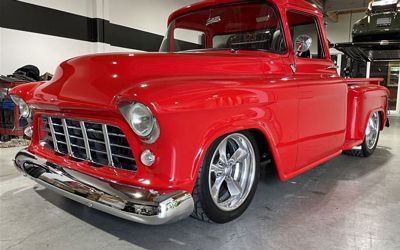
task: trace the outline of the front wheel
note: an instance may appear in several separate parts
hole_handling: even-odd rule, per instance
[[[380,117],[379,112],[376,112],[372,113],[368,121],[368,122],[365,133],[365,137],[363,142],[358,149],[354,149],[347,151],[345,151],[346,154],[354,156],[364,157],[368,157],[373,154],[377,146],[379,138],[381,125],[381,121]]]
[[[250,133],[246,132],[240,132],[221,137],[213,143],[207,152],[199,173],[193,192],[193,196],[195,204],[195,209],[191,217],[209,222],[224,223],[231,221],[240,216],[248,207],[254,195],[258,181],[260,165],[258,148],[256,143]]]

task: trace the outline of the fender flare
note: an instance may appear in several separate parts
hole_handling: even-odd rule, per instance
[[[363,126],[363,139],[362,137],[363,141],[365,137],[365,133],[368,123],[369,119],[372,113],[377,112],[379,112],[380,116],[380,131],[382,131],[385,126],[385,118],[386,118],[384,109],[380,107],[381,108],[376,108],[369,111],[364,121]]]
[[[192,166],[191,177],[190,175],[191,180],[195,181],[199,172],[204,159],[207,152],[213,142],[219,138],[226,135],[237,132],[244,131],[252,130],[256,130],[262,133],[272,153],[272,156],[275,163],[280,178],[282,178],[282,174],[280,170],[280,155],[278,151],[275,146],[275,142],[272,136],[272,133],[268,125],[263,122],[258,122],[253,120],[250,122],[247,120],[240,120],[229,126],[221,124],[218,128],[210,129],[208,133],[203,137],[203,141],[200,143],[199,150]],[[243,124],[246,123],[246,125]]]

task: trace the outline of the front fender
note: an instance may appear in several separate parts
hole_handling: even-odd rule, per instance
[[[267,142],[273,154],[273,157],[279,161],[279,154],[275,147],[271,147],[271,145],[274,145],[271,131],[269,127],[262,121],[244,119],[242,120],[238,120],[231,124],[222,123],[218,124],[208,131],[205,135],[203,139],[200,143],[200,149],[194,161],[191,174],[191,179],[194,180],[196,179],[202,165],[204,159],[208,150],[215,141],[219,138],[226,135],[237,132],[249,130],[255,130],[261,132],[264,136],[264,138]]]
[[[16,95],[22,98],[25,102],[29,102],[29,101],[33,96],[34,90],[40,85],[45,82],[33,82],[29,83],[25,83],[17,86],[11,89],[9,93],[11,94],[9,95]]]

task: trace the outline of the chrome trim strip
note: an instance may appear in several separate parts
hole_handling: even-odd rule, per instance
[[[64,131],[64,135],[67,146],[68,154],[69,155],[73,157],[73,153],[72,151],[71,144],[70,140],[69,135],[67,124],[65,119],[61,119]]]
[[[110,140],[109,138],[107,126],[106,124],[102,124],[102,128],[104,139],[105,144],[107,153],[107,157],[108,159],[109,165],[114,167],[114,165],[112,157],[112,153],[110,144]]]
[[[80,130],[82,128],[77,127],[67,126],[68,128],[76,130]]]
[[[130,150],[132,149],[129,147],[116,144],[110,143],[110,146],[122,148]],[[104,141],[101,141],[93,139],[88,139],[88,141],[102,144],[106,144],[105,143]],[[83,138],[73,136],[70,135],[70,137],[82,140],[85,138]],[[109,134],[110,136],[110,133]]]
[[[103,141],[93,139],[89,139],[87,140],[91,142],[105,144],[105,142]]]
[[[87,135],[84,121],[80,121],[80,125],[82,133],[85,146],[86,153],[87,159],[87,160],[92,161],[92,158],[90,150],[90,145],[88,140],[89,140]]]
[[[86,149],[85,150],[87,149],[83,146],[78,145],[71,143],[71,148],[74,147],[82,149]]]
[[[117,154],[111,154],[116,157],[125,159],[133,161],[135,161],[135,159],[130,157],[125,156]]]
[[[83,139],[85,138],[77,136],[73,135],[69,135],[70,138],[81,140],[85,140]]]
[[[49,126],[51,135],[52,136],[54,149],[56,152],[60,152],[58,148],[58,143],[56,138],[54,129],[52,119],[51,117],[47,117],[48,119]]]
[[[92,129],[87,129],[87,132],[92,133],[103,134],[104,132]],[[124,137],[126,136],[122,134],[108,133],[109,136]],[[107,125],[105,124],[100,124],[103,125]]]
[[[121,148],[122,148],[126,149],[131,150],[131,148],[126,146],[117,145],[117,144],[110,143],[110,146]]]
[[[91,151],[102,154],[107,155],[107,152],[106,151],[102,151],[93,149],[90,149]]]
[[[88,206],[119,217],[125,219],[136,222],[151,225],[158,225],[173,222],[188,217],[192,212],[194,208],[194,203],[191,194],[182,190],[161,194],[154,190],[131,186],[123,185],[99,179],[68,168],[54,164],[23,149],[15,157],[15,167],[25,175],[47,188],[64,196]]]
[[[74,129],[78,129],[78,130],[82,128],[79,126],[80,127],[74,126],[69,125],[66,127]],[[80,121],[69,119],[67,119],[74,122],[78,122]]]
[[[87,132],[92,133],[103,134],[103,131],[96,130],[92,129],[86,129]],[[103,125],[105,124],[100,124]]]
[[[109,133],[108,135],[111,136],[122,137],[126,137],[122,134]]]

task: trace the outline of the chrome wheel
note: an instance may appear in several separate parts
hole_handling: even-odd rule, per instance
[[[370,150],[374,148],[377,142],[378,136],[379,134],[380,120],[378,112],[374,112],[370,117],[367,125],[366,132],[365,141],[366,139],[366,145]]]
[[[254,149],[248,138],[242,134],[237,133],[229,135],[220,142],[212,156],[208,178],[209,178],[209,189],[212,199],[217,207],[224,211],[231,211],[236,209],[244,203],[250,192],[254,184],[256,169],[256,159]]]

